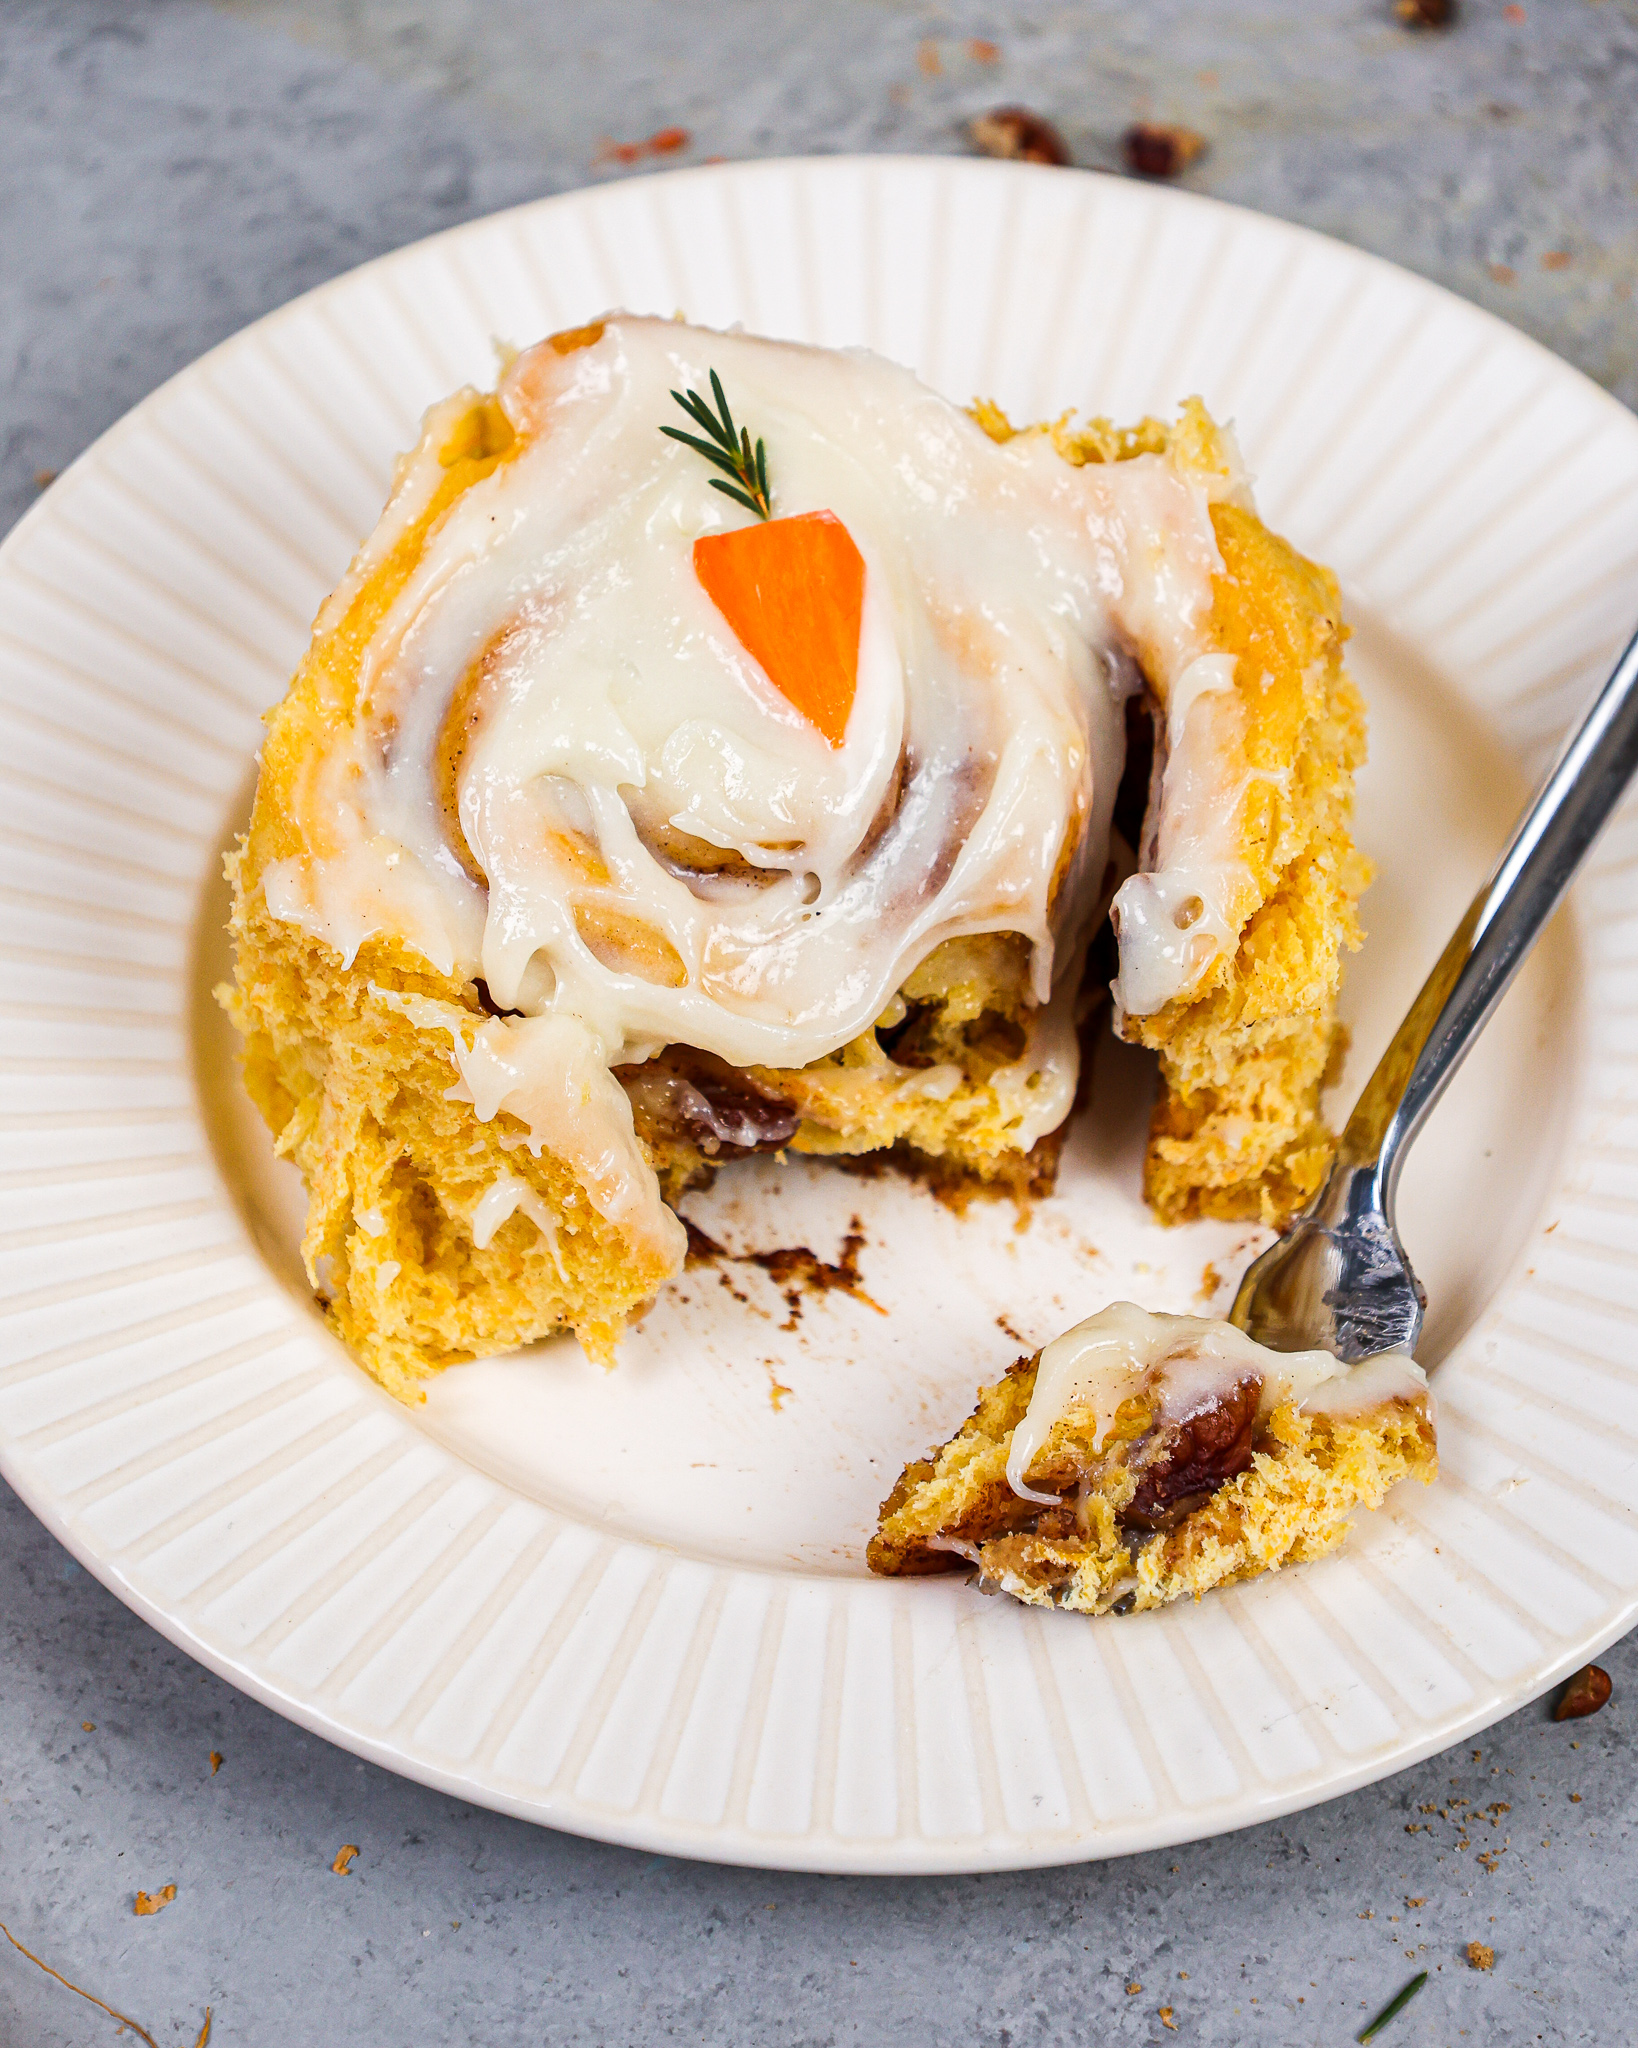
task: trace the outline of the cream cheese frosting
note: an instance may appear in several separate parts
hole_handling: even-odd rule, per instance
[[[861,350],[822,350],[619,314],[567,354],[544,342],[513,360],[496,393],[518,437],[511,452],[444,514],[366,650],[355,715],[316,763],[302,799],[305,852],[263,872],[267,906],[352,958],[367,937],[387,934],[447,975],[481,979],[501,1017],[443,1016],[462,1094],[484,1118],[505,1107],[585,1174],[590,1200],[634,1235],[680,1250],[610,1069],[682,1043],[741,1066],[803,1067],[867,1031],[911,971],[947,938],[1004,929],[1027,937],[1039,1027],[1010,1087],[1030,1134],[1059,1121],[1075,1085],[1069,978],[1099,896],[1137,656],[1172,713],[1157,872],[1121,891],[1121,1002],[1131,1012],[1160,1007],[1233,935],[1220,914],[1234,800],[1218,769],[1235,705],[1231,662],[1211,650],[1212,497],[1236,487],[1154,455],[1074,468],[1039,434],[1000,443],[905,371]],[[713,369],[768,454],[775,517],[826,510],[844,524],[866,565],[856,691],[841,744],[834,746],[771,685],[695,575],[693,543],[751,518],[712,488],[709,466],[657,430],[677,418],[672,391],[706,387]],[[401,462],[387,511],[320,627],[421,513],[438,481],[440,444],[474,398],[467,392],[434,409],[419,448]]]
[[[1120,955],[1113,995],[1121,1013],[1148,1016],[1187,990],[1224,949],[1232,953],[1238,937],[1227,910],[1246,872],[1238,834],[1240,805],[1251,777],[1226,775],[1225,764],[1244,758],[1244,712],[1233,690],[1235,661],[1229,654],[1209,653],[1195,657],[1173,681],[1166,703],[1164,768],[1151,866],[1126,878],[1111,904]]]
[[[1393,1399],[1429,1398],[1424,1370],[1406,1353],[1388,1352],[1350,1366],[1323,1349],[1276,1353],[1225,1321],[1153,1312],[1120,1301],[1081,1322],[1041,1350],[1030,1406],[1013,1432],[1007,1468],[1008,1485],[1019,1498],[1056,1506],[1058,1499],[1028,1486],[1027,1473],[1058,1422],[1072,1412],[1084,1413],[1087,1437],[1102,1447],[1124,1402],[1143,1396],[1156,1421],[1182,1423],[1250,1378],[1258,1381],[1258,1422],[1287,1401],[1309,1414],[1357,1415]]]

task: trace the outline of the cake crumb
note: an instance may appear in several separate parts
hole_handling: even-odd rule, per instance
[[[1133,1996],[1141,1994],[1143,1988],[1140,1982],[1131,1981],[1126,1984],[1125,1989],[1128,1996]]]
[[[81,1722],[82,1731],[88,1733],[95,1732],[95,1724],[87,1719]]]
[[[1540,260],[1542,268],[1551,271],[1556,271],[1568,268],[1573,260],[1569,251],[1561,250],[1550,250],[1543,253]]]
[[[673,154],[687,147],[692,139],[690,131],[679,126],[669,126],[640,141],[621,143],[605,137],[593,160],[595,164],[610,162],[629,165],[651,157]]]
[[[1171,2031],[1178,2031],[1177,2024],[1173,2015],[1173,2008],[1168,2005],[1163,2005],[1158,2010],[1158,2016],[1163,2027]]]
[[[999,46],[990,39],[974,37],[969,39],[965,45],[967,57],[975,63],[992,66],[1000,62],[1001,52]]]
[[[1495,1953],[1494,1948],[1480,1941],[1474,1940],[1467,1944],[1464,1953],[1467,1962],[1473,1969],[1487,1972],[1493,1969],[1495,1961]]]
[[[1413,28],[1441,28],[1449,26],[1454,21],[1456,10],[1455,0],[1394,0],[1394,13],[1401,22]]]
[[[351,1865],[360,1853],[359,1845],[344,1845],[337,1853],[330,1867],[333,1873],[340,1875],[348,1875]]]
[[[924,76],[935,77],[942,74],[943,66],[937,42],[929,38],[918,42],[916,58],[918,68]]]
[[[134,1916],[147,1917],[158,1913],[174,1900],[177,1894],[177,1886],[172,1882],[152,1894],[138,1889],[133,1906]]]
[[[212,1750],[209,1754],[210,1775],[214,1776],[218,1773],[224,1761],[222,1753]]]

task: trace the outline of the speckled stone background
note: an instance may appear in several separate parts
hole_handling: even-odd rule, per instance
[[[217,2048],[691,2042],[746,2044],[1344,2043],[1416,1968],[1430,1981],[1382,2038],[1392,2048],[1421,2044],[1612,2043],[1638,2039],[1634,1767],[1638,1658],[1631,1639],[1606,1655],[1616,1699],[1597,1719],[1556,1726],[1541,1703],[1447,1757],[1289,1822],[1121,1863],[1010,1877],[899,1881],[809,1879],[703,1867],[585,1844],[453,1803],[308,1739],[198,1669],[104,1593],[0,1486],[0,1921],[44,1960],[170,2045],[192,2048],[210,2005]],[[53,472],[160,380],[249,319],[376,252],[505,203],[628,172],[610,148],[680,126],[691,139],[665,161],[843,149],[960,151],[968,116],[1007,101],[1051,115],[1084,165],[1117,167],[1119,132],[1136,115],[1183,121],[1210,139],[1187,182],[1373,248],[1484,303],[1638,403],[1638,7],[1613,0],[1468,0],[1449,31],[1408,31],[1385,0],[958,0],[359,0],[10,4],[0,6],[0,527],[25,510]],[[0,2045],[73,2048],[115,2038],[115,2023],[0,1942]],[[176,1884],[160,1916],[135,1918],[133,1894]],[[1488,1974],[1463,1959],[1470,1939],[1495,1948]],[[329,1869],[341,1843],[361,1848],[349,1876]]]

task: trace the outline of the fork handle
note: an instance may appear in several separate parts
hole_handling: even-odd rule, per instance
[[[1370,1168],[1381,1208],[1390,1219],[1403,1156],[1562,899],[1581,863],[1622,797],[1638,766],[1638,640],[1635,634],[1482,888],[1474,898],[1363,1090],[1339,1143],[1337,1168]]]

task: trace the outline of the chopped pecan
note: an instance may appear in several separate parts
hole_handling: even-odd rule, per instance
[[[1128,169],[1139,176],[1166,180],[1178,176],[1203,153],[1206,147],[1205,138],[1197,132],[1180,125],[1139,122],[1128,128],[1122,138],[1122,151]]]
[[[1210,1493],[1250,1466],[1261,1381],[1251,1374],[1180,1421],[1166,1424],[1156,1431],[1133,1464],[1138,1487],[1121,1521],[1152,1527]]]
[[[1580,1718],[1595,1713],[1608,1703],[1612,1693],[1612,1683],[1607,1671],[1590,1663],[1574,1674],[1568,1682],[1555,1707],[1554,1717],[1558,1722],[1571,1718]]]
[[[1071,162],[1069,151],[1057,129],[1043,117],[1021,107],[1011,106],[996,109],[973,120],[969,125],[969,136],[979,152],[992,157],[1064,166]]]

